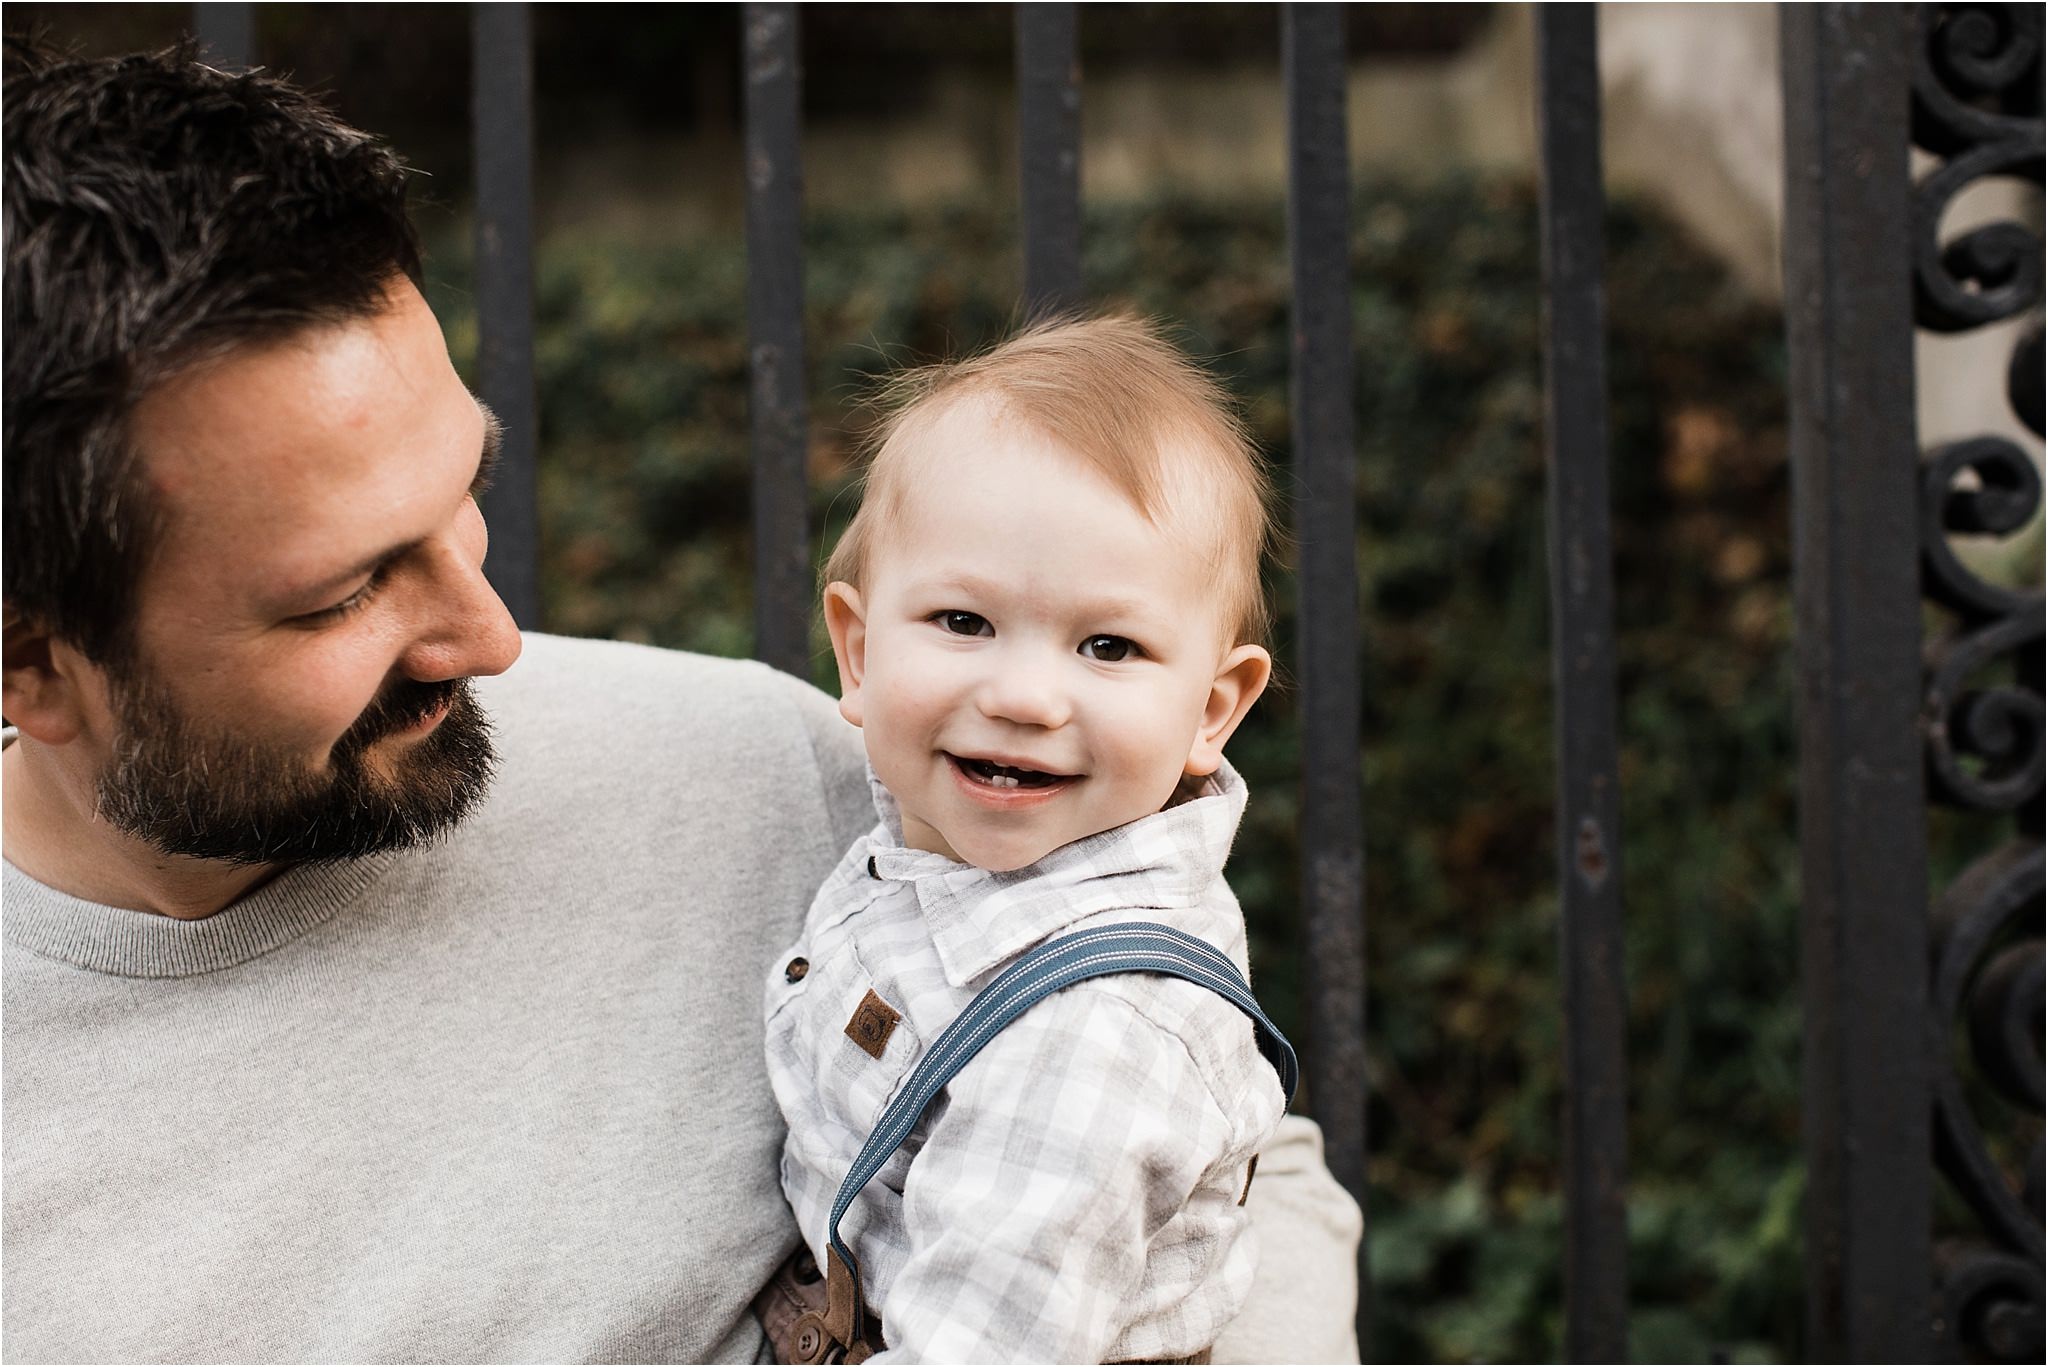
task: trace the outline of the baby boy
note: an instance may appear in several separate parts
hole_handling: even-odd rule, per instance
[[[1270,678],[1259,570],[1269,532],[1260,462],[1215,382],[1141,322],[1110,318],[1038,326],[974,359],[913,372],[899,381],[858,513],[826,568],[825,613],[841,677],[843,715],[863,728],[881,823],[854,845],[816,897],[799,942],[770,975],[766,1020],[770,1074],[789,1127],[782,1180],[806,1241],[823,1264],[830,1204],[857,1151],[923,1051],[996,974],[1043,940],[1115,921],[1158,920],[1209,942],[1245,970],[1245,926],[1220,872],[1246,800],[1222,749]],[[1172,978],[1124,973],[1071,986],[1032,1007],[957,1075],[841,1222],[892,1357],[908,1361],[1198,1361],[1247,1298],[1256,1258],[1242,1205],[1253,1159],[1286,1109],[1280,1085],[1240,1010],[1205,988]]]

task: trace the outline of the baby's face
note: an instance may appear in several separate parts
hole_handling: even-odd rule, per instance
[[[1213,772],[1230,729],[1263,685],[1269,665],[1263,650],[1226,641],[1210,575],[1194,550],[1147,520],[1113,485],[1025,426],[993,419],[980,405],[956,404],[924,437],[932,446],[900,517],[881,530],[859,593],[837,584],[827,594],[848,717],[863,725],[869,761],[901,805],[907,843],[998,872],[1023,867],[1065,844],[1157,812],[1185,774]]]

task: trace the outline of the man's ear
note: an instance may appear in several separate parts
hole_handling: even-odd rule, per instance
[[[1214,773],[1221,764],[1225,745],[1271,678],[1272,664],[1270,654],[1259,645],[1239,645],[1223,658],[1214,679],[1184,771],[1189,776],[1204,777]]]
[[[41,624],[6,604],[0,625],[0,713],[24,735],[47,745],[61,745],[77,738],[84,726],[80,698],[84,658],[51,635]]]
[[[841,691],[839,710],[847,721],[857,726],[862,725],[861,686],[865,671],[865,609],[859,590],[844,582],[827,584],[824,594],[824,614],[838,669]]]

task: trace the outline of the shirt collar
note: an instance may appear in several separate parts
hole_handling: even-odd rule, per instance
[[[1036,943],[1091,915],[1118,908],[1169,910],[1194,905],[1221,872],[1246,803],[1247,788],[1226,761],[1194,798],[1126,825],[1062,846],[1028,867],[1004,873],[985,871],[938,854],[904,848],[900,806],[869,770],[881,827],[871,848],[871,871],[878,878],[911,886],[950,985],[962,987]]]

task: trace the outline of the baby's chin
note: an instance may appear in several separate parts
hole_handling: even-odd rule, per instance
[[[964,849],[960,842],[951,842],[956,860],[993,873],[1006,873],[1029,867],[1062,846],[1035,843],[1027,844],[1005,841],[968,841]]]
[[[1188,776],[1160,807],[1147,806],[1120,815],[1124,818],[1094,830],[1068,831],[1052,841],[1042,833],[970,827],[947,832],[914,819],[906,822],[906,834],[913,824],[923,826],[937,847],[952,859],[992,873],[1007,873],[1030,867],[1062,848],[1142,819],[1195,796],[1208,781],[1207,776]]]
[[[955,859],[992,873],[1007,873],[1030,867],[1057,851],[1101,832],[1070,833],[1063,838],[1049,844],[1044,837],[1029,838],[1021,834],[1007,836],[982,832],[964,832],[958,840],[947,834],[946,841]],[[1108,830],[1127,823],[1120,822],[1102,829]]]

